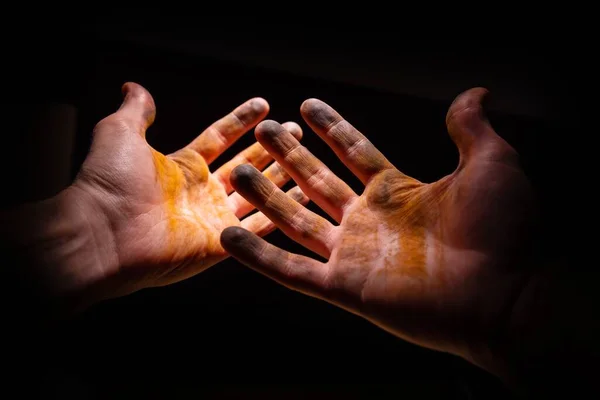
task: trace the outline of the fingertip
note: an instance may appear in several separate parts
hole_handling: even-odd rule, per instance
[[[127,82],[122,85],[121,90],[124,97],[123,102],[120,108],[122,110],[126,109],[126,111],[132,118],[136,119],[141,118],[146,129],[154,122],[156,114],[156,106],[152,95],[142,86],[134,82]]]
[[[127,81],[129,82],[125,82],[121,87],[121,91],[123,95],[124,96],[125,96],[132,91],[136,84],[136,83]]]
[[[265,120],[258,124],[255,130],[255,136],[259,141],[266,138],[276,136],[285,129],[277,122],[273,120]]]
[[[464,91],[457,96],[451,105],[451,107],[457,107],[458,109],[476,105],[481,104],[484,98],[489,94],[489,90],[484,87],[474,87]]]
[[[303,102],[300,110],[301,114],[307,123],[313,127],[324,128],[335,122],[339,117],[333,108],[324,102],[315,98],[310,98]]]
[[[123,84],[121,88],[123,95],[133,97],[146,97],[150,96],[148,91],[141,85],[134,82],[128,81]]]
[[[307,112],[313,108],[318,106],[323,103],[322,101],[316,98],[309,98],[304,101],[301,105],[300,109],[301,113],[303,113]]]
[[[231,226],[226,228],[221,232],[220,239],[221,246],[228,252],[235,252],[235,250],[243,248],[246,241],[252,237],[252,233],[239,226]]]
[[[288,121],[290,122],[285,122],[282,126],[289,132],[298,140],[302,139],[303,133],[303,132],[300,126],[296,123],[292,121]]]
[[[288,191],[288,195],[294,200],[303,205],[306,205],[310,200],[306,194],[297,186],[294,187]]]
[[[446,120],[447,126],[454,122],[458,122],[459,124],[465,120],[470,119],[476,116],[479,117],[483,114],[483,103],[489,96],[489,90],[483,87],[474,87],[463,92],[458,95],[451,104],[447,113]]]
[[[260,97],[256,97],[249,100],[249,102],[254,114],[259,115],[266,114],[268,113],[270,109],[270,105],[269,104],[264,98]]]
[[[260,173],[255,167],[250,164],[241,164],[233,169],[230,174],[230,181],[233,187],[237,190],[241,189],[243,191],[251,186],[252,180]]]
[[[446,124],[448,132],[458,148],[461,155],[461,160],[467,160],[479,153],[476,151],[472,151],[473,145],[491,140],[496,140],[498,137],[486,115],[483,103],[488,98],[489,92],[486,88],[480,87],[476,87],[465,91],[458,95],[449,108],[446,118]],[[479,147],[479,149],[484,149],[484,147]]]
[[[226,228],[221,232],[220,239],[221,246],[231,255],[247,266],[251,266],[260,262],[261,255],[264,251],[265,242],[254,233],[240,226],[231,226]]]

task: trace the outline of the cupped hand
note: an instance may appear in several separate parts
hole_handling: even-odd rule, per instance
[[[155,119],[155,104],[150,94],[140,85],[128,83],[123,86],[124,100],[119,110],[97,124],[90,153],[84,163],[70,191],[95,230],[95,247],[93,256],[98,259],[96,270],[84,272],[88,277],[77,277],[101,293],[111,296],[123,295],[147,287],[167,285],[195,275],[228,256],[219,243],[220,231],[229,226],[241,226],[261,236],[275,228],[261,212],[239,220],[255,208],[233,191],[229,178],[230,171],[239,164],[249,163],[262,170],[272,159],[258,142],[240,153],[215,171],[211,171],[210,164],[242,135],[251,129],[266,116],[269,110],[267,102],[260,98],[250,99],[223,118],[215,122],[187,146],[169,155],[164,155],[150,146],[145,139],[145,132]],[[264,169],[263,176],[278,187],[289,181],[289,176],[276,162]],[[297,187],[289,191],[291,201],[309,201]],[[289,123],[285,126],[300,140],[302,133],[298,124]]]
[[[225,249],[244,264],[291,288],[325,300],[358,314],[398,336],[419,345],[456,354],[476,362],[477,354],[503,330],[513,303],[530,271],[520,262],[521,247],[526,241],[531,220],[532,193],[528,181],[519,165],[516,151],[495,132],[484,115],[481,102],[487,91],[477,87],[459,95],[447,113],[447,128],[461,155],[456,171],[433,183],[423,183],[404,174],[394,166],[356,129],[328,105],[316,99],[306,100],[300,109],[303,118],[365,186],[363,193],[357,194],[295,139],[285,127],[273,121],[262,122],[256,129],[256,138],[288,172],[303,191],[338,224],[332,223],[291,200],[250,165],[242,165],[232,171],[233,187],[268,217],[291,238],[327,260],[323,262],[279,249],[240,227],[227,228],[220,238]]]

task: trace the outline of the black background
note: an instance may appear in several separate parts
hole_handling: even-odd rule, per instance
[[[288,290],[247,269],[230,259],[197,276],[169,287],[145,290],[126,297],[104,302],[50,332],[34,332],[33,353],[26,347],[10,350],[23,351],[22,365],[14,368],[18,390],[44,393],[44,397],[81,398],[315,398],[508,398],[508,392],[498,380],[458,358],[412,346],[384,332],[360,318],[322,302]],[[263,96],[271,105],[270,120],[299,122],[305,132],[303,143],[358,192],[361,185],[299,117],[299,106],[305,98],[316,97],[329,103],[373,141],[400,170],[428,183],[454,171],[459,156],[445,129],[444,118],[451,101],[434,89],[422,96],[367,86],[359,73],[343,82],[286,71],[258,66],[202,54],[201,47],[193,54],[173,45],[153,46],[151,38],[158,35],[173,42],[201,34],[180,20],[163,18],[160,32],[148,20],[132,24],[130,15],[124,30],[122,21],[100,21],[76,30],[53,26],[40,30],[35,42],[16,37],[7,65],[15,68],[5,75],[5,135],[4,182],[11,195],[2,197],[7,204],[37,199],[36,172],[45,167],[33,159],[35,145],[24,133],[41,106],[54,101],[74,104],[78,111],[78,125],[72,160],[74,176],[87,153],[94,125],[121,105],[120,85],[131,80],[149,89],[157,105],[157,119],[146,135],[150,145],[167,154],[185,145],[210,124],[250,97]],[[398,63],[398,44],[403,43],[402,58],[430,74],[432,83],[443,76],[449,87],[482,85],[491,88],[491,123],[521,154],[524,167],[538,193],[542,215],[547,216],[540,227],[543,256],[552,257],[566,245],[553,234],[559,226],[564,230],[569,219],[551,212],[569,196],[556,196],[556,182],[565,180],[566,136],[573,130],[576,107],[571,100],[578,77],[558,62],[556,46],[550,52],[543,43],[409,42],[393,32],[347,33],[310,28],[311,35],[278,35],[267,49],[276,60],[278,47],[294,47],[308,66],[320,62],[313,55],[323,51],[340,59],[340,72],[348,58],[367,49],[380,55],[373,63],[373,72],[389,58]],[[267,240],[298,253],[310,254],[277,231]],[[255,140],[250,132],[216,162],[215,167]],[[235,40],[253,42],[252,34],[242,32],[218,43],[224,48]],[[145,39],[143,44],[123,40],[132,31]],[[502,84],[518,72],[522,78],[509,89]],[[526,102],[544,99],[542,109]],[[477,77],[469,77],[468,68],[479,71]],[[494,104],[494,88],[500,101]],[[288,26],[287,32],[303,28]],[[519,96],[527,92],[531,101]],[[510,100],[519,98],[518,108]]]

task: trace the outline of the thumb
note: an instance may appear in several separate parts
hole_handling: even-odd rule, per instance
[[[461,163],[469,161],[484,144],[496,141],[500,139],[491,126],[484,112],[483,103],[488,94],[488,89],[477,87],[468,90],[458,95],[449,108],[446,118],[446,123],[448,131],[452,139],[457,146],[460,153]]]
[[[156,109],[154,101],[152,97],[148,91],[140,85],[132,82],[127,82],[122,87],[122,91],[124,98],[119,110],[115,113],[122,119],[132,124],[143,138],[145,136],[146,130],[151,126],[154,121],[156,113]]]

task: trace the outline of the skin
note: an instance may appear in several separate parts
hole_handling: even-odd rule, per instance
[[[518,164],[516,152],[494,132],[482,112],[483,89],[471,89],[457,98],[448,111],[447,127],[461,154],[457,170],[435,183],[421,183],[401,173],[368,140],[325,103],[312,99],[303,104],[301,111],[304,118],[366,186],[359,196],[296,141],[302,134],[296,124],[265,121],[255,130],[259,141],[214,172],[209,166],[231,143],[262,120],[269,109],[262,99],[253,99],[211,126],[187,147],[170,155],[159,154],[143,138],[155,115],[154,101],[140,85],[125,84],[122,108],[96,125],[92,149],[74,183],[55,197],[0,213],[1,250],[5,260],[18,260],[18,264],[3,263],[3,318],[21,328],[17,332],[42,332],[30,325],[37,311],[73,312],[100,301],[148,287],[165,285],[192,276],[227,256],[224,249],[244,263],[287,286],[343,307],[404,339],[431,348],[456,354],[494,373],[523,392],[557,395],[557,385],[568,392],[597,390],[595,369],[586,366],[599,362],[596,270],[557,258],[551,265],[537,265],[526,257],[532,213],[531,188]],[[285,252],[258,238],[274,228],[269,219],[295,240],[328,260],[324,263]],[[335,225],[301,206],[308,201],[304,191],[335,221]],[[285,195],[277,188],[290,179],[281,164],[299,185]],[[261,145],[278,161],[259,173],[271,160]],[[243,219],[256,206],[262,212]]]
[[[209,127],[188,145],[172,154],[165,155],[152,148],[145,140],[145,132],[155,119],[155,104],[150,94],[140,85],[128,83],[123,86],[124,101],[118,111],[99,122],[95,129],[91,150],[73,184],[53,198],[2,215],[4,227],[14,226],[19,220],[20,232],[3,232],[3,237],[14,237],[12,249],[23,259],[31,255],[21,273],[37,287],[35,295],[61,303],[59,312],[80,310],[101,300],[124,295],[144,288],[167,285],[195,275],[227,257],[219,241],[220,232],[227,226],[241,226],[261,236],[274,230],[274,226],[261,212],[242,219],[255,208],[234,192],[229,179],[230,171],[244,162],[261,169],[266,168],[263,176],[279,187],[291,178],[275,163],[267,166],[273,160],[260,144],[255,143],[216,170],[211,170],[210,164],[242,135],[256,126],[270,110],[267,102],[260,98],[251,99]],[[307,203],[306,196],[296,187],[288,192],[291,200]],[[291,123],[286,125],[299,140],[303,134],[297,124]]]
[[[356,193],[304,147],[281,125],[273,121],[263,121],[254,131],[258,140],[289,173],[303,191],[337,223],[332,223],[289,199],[249,164],[234,169],[231,178],[234,188],[268,217],[292,239],[325,258],[325,262],[287,252],[271,245],[243,228],[234,227],[224,230],[221,241],[225,249],[243,263],[288,287],[332,303],[363,317],[399,337],[422,346],[455,354],[481,365],[492,343],[506,328],[514,304],[531,273],[523,252],[530,238],[533,198],[529,183],[520,167],[516,151],[495,132],[483,114],[482,101],[488,91],[476,87],[458,96],[449,109],[446,120],[449,133],[460,153],[460,161],[455,171],[436,182],[423,183],[402,173],[355,128],[324,102],[314,99],[306,100],[301,107],[302,117],[365,186],[361,194]]]

